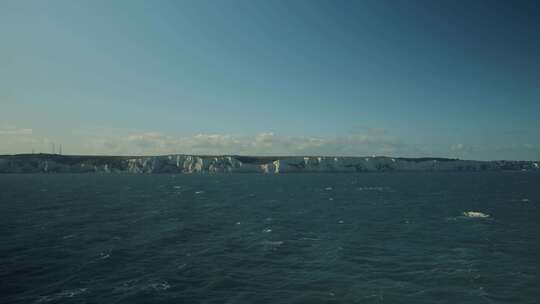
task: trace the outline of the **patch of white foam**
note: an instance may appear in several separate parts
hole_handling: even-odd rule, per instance
[[[162,282],[158,282],[149,284],[148,287],[148,288],[152,289],[156,291],[163,291],[169,289],[171,286],[167,283],[169,282],[164,281]]]
[[[268,228],[267,228],[263,230],[264,233],[268,233],[272,232],[272,229]]]
[[[177,265],[177,269],[181,270],[182,269],[186,267],[187,265],[187,263],[183,263],[185,264],[182,264],[178,266]]]
[[[389,190],[389,188],[388,187],[374,186],[369,186],[365,187],[360,187],[356,189],[359,191],[378,191],[380,192]]]
[[[313,238],[303,237],[299,240],[310,241],[319,241],[322,239],[317,238]]]
[[[491,217],[487,214],[481,212],[473,211],[468,211],[463,213],[464,216],[470,218],[488,218]]]
[[[283,244],[285,242],[281,241],[262,241],[261,244],[267,246],[279,246]]]
[[[85,288],[75,288],[77,289],[65,290],[53,295],[45,296],[41,297],[38,301],[38,303],[55,301],[55,302],[59,301],[63,298],[72,298],[86,292],[89,289]]]

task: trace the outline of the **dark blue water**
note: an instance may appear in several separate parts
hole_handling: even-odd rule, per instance
[[[0,299],[2,303],[540,303],[540,173],[409,173],[250,175],[0,175]],[[470,218],[462,214],[468,211],[483,212],[488,218]]]

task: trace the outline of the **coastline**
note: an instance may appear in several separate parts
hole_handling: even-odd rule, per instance
[[[326,172],[356,173],[364,172],[426,171],[540,171],[540,161],[511,161],[507,160],[493,161],[484,161],[441,158],[409,158],[378,156],[362,157],[304,156],[255,156],[221,155],[216,156],[202,155],[189,155],[179,154],[156,156],[102,156],[80,155],[38,154],[18,154],[14,155],[0,155],[0,173],[90,173],[94,172],[143,174],[158,173],[176,173],[180,174],[201,173],[259,173],[268,174]]]

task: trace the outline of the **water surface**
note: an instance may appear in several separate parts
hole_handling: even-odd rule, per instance
[[[443,173],[316,174],[265,175],[259,174],[207,175],[141,175],[59,174],[0,175],[0,294],[2,303],[538,303],[540,294],[540,174],[523,172]],[[466,217],[463,212],[481,212],[489,217]]]

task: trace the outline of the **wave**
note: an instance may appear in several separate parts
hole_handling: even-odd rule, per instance
[[[38,301],[38,303],[48,302],[55,301],[59,301],[63,298],[71,298],[79,295],[86,292],[89,288],[75,288],[77,289],[65,290],[53,295],[45,296],[41,297]]]
[[[488,218],[491,216],[489,215],[481,212],[473,211],[468,211],[463,213],[464,216],[470,218]]]

